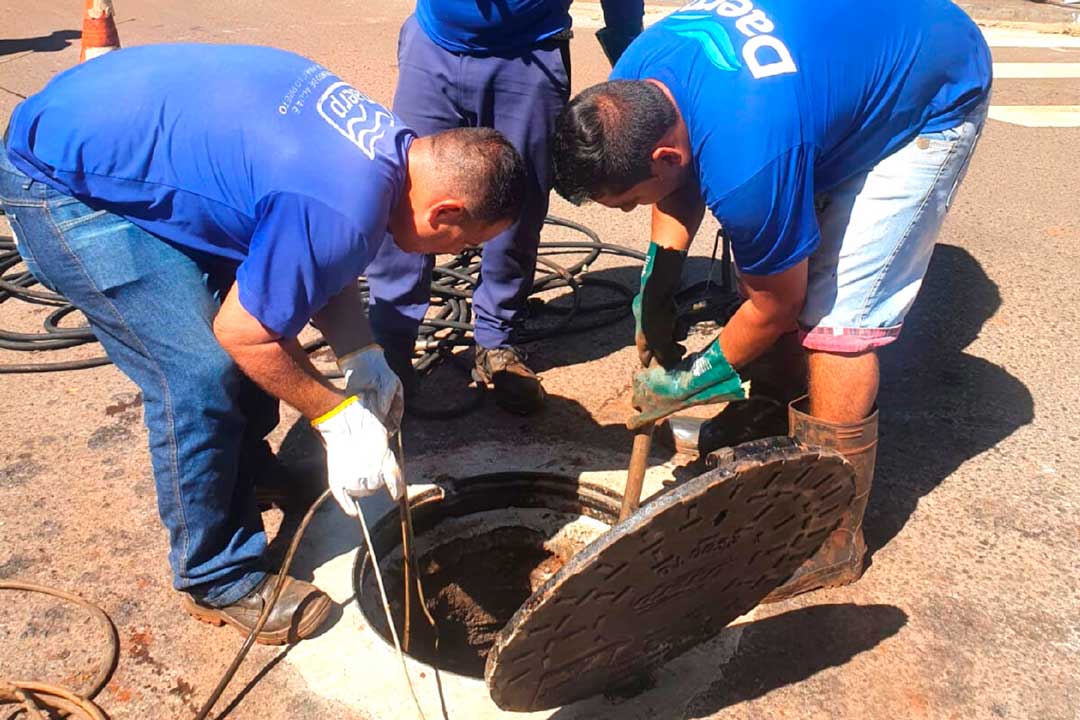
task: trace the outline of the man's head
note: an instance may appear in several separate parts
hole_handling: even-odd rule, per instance
[[[617,80],[603,83],[587,89],[572,100],[557,120],[552,148],[555,171],[555,187],[559,194],[576,204],[591,200],[628,211],[639,205],[654,204],[686,183],[692,160],[686,128],[666,88],[658,82]]]
[[[459,128],[414,140],[408,154],[406,190],[391,214],[390,229],[396,242],[404,251],[422,253],[457,253],[465,248],[482,244],[510,226],[520,215],[526,192],[526,171],[522,158],[502,134],[490,128]]]

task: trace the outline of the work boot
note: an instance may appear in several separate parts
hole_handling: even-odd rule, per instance
[[[304,639],[311,636],[320,628],[330,615],[331,601],[326,594],[310,583],[287,577],[281,593],[265,625],[256,638],[256,642],[267,645],[279,645]],[[216,626],[230,625],[246,636],[255,625],[265,605],[271,596],[277,576],[267,575],[260,585],[239,600],[230,605],[218,608],[202,604],[189,595],[184,595],[182,602],[185,611],[200,621]]]
[[[657,429],[659,437],[667,439],[677,452],[703,457],[716,450],[767,437],[788,435],[788,404],[807,392],[807,359],[796,331],[782,335],[770,349],[740,370],[741,378],[750,381],[750,391],[747,400],[728,403],[715,417],[706,420],[690,417],[672,416]]]
[[[871,415],[860,422],[852,424],[840,424],[823,421],[807,414],[807,399],[803,397],[792,403],[789,410],[792,437],[803,445],[822,447],[840,452],[855,468],[855,495],[850,505],[841,517],[839,525],[827,538],[817,553],[805,561],[785,583],[771,592],[762,602],[776,602],[818,589],[841,586],[854,582],[862,576],[866,549],[862,528],[863,520],[871,488],[876,456],[878,436],[878,413],[876,408]]]
[[[520,415],[528,415],[540,410],[547,395],[539,378],[525,363],[526,357],[524,351],[512,346],[504,346],[490,349],[477,346],[473,373],[473,377],[478,383],[493,384],[496,404],[508,412]]]

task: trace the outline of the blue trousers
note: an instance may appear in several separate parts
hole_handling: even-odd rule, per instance
[[[492,127],[503,133],[521,153],[527,165],[529,187],[524,211],[516,224],[484,245],[479,286],[474,292],[475,338],[480,347],[493,348],[511,343],[512,331],[522,322],[533,280],[538,245],[553,178],[548,145],[556,117],[569,100],[569,73],[566,41],[552,41],[525,52],[509,56],[476,56],[454,54],[434,44],[411,16],[401,28],[398,47],[399,77],[392,110],[422,136],[457,127]],[[370,320],[377,340],[391,351],[410,352],[429,304],[433,257],[402,252],[394,243],[384,243],[366,272],[371,292]]]
[[[160,517],[168,530],[174,585],[213,605],[226,605],[244,596],[265,577],[260,561],[267,542],[255,500],[253,471],[245,466],[246,450],[263,444],[263,437],[278,424],[278,403],[245,377],[213,336],[212,321],[232,280],[233,269],[208,258],[194,258],[116,215],[90,207],[25,176],[9,162],[6,150],[0,145],[0,202],[14,231],[20,253],[33,275],[45,286],[66,296],[86,317],[109,357],[142,391]]]

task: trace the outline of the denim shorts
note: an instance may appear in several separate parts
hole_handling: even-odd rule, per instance
[[[924,278],[943,219],[964,176],[986,118],[989,101],[984,101],[953,129],[920,135],[867,171],[816,197],[822,242],[809,260],[807,297],[799,319],[805,348],[834,352],[857,353],[894,342]]]

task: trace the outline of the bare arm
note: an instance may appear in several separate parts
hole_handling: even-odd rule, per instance
[[[772,345],[781,334],[795,329],[798,316],[804,304],[807,284],[807,260],[779,274],[768,276],[741,275],[740,281],[747,298],[722,331],[719,338],[724,356],[733,367],[738,368],[753,360]],[[652,222],[652,240],[661,246],[679,250],[687,250],[701,223],[705,208],[696,184],[688,184],[653,207]]]
[[[344,394],[338,390],[315,369],[295,338],[280,338],[266,328],[240,304],[235,282],[227,295],[214,321],[214,331],[218,340],[244,373],[266,391],[293,406],[309,419],[315,419],[330,411],[344,400]]]
[[[719,339],[724,356],[733,367],[738,368],[753,360],[772,345],[783,333],[794,330],[805,299],[807,284],[807,261],[803,260],[793,267],[776,275],[764,276],[743,275],[740,279],[743,291],[749,296],[729,321],[720,334]]]

